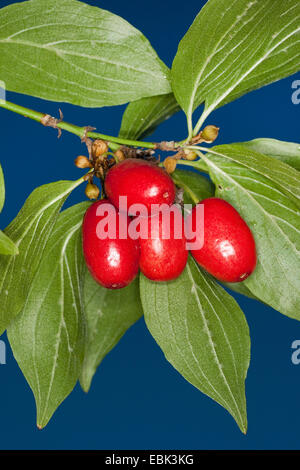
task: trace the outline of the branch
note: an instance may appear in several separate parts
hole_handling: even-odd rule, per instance
[[[149,142],[136,141],[127,139],[123,139],[118,137],[114,137],[91,131],[89,127],[82,127],[62,121],[62,115],[60,110],[60,118],[57,119],[47,114],[41,113],[15,104],[4,100],[0,100],[0,107],[11,111],[40,123],[45,126],[52,127],[60,131],[63,130],[74,134],[78,136],[82,139],[89,137],[93,139],[101,139],[107,141],[111,150],[117,150],[121,144],[122,145],[133,147],[141,147],[151,149],[157,149],[157,144]]]

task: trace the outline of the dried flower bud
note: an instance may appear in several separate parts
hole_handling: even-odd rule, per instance
[[[121,161],[125,160],[125,156],[123,151],[119,149],[120,150],[117,150],[114,154],[115,157],[117,162],[121,162]]]
[[[185,155],[184,158],[187,160],[192,161],[197,159],[198,155],[193,151],[186,150],[184,151]]]
[[[97,140],[94,141],[92,145],[92,153],[96,158],[99,157],[105,153],[108,152],[108,145],[105,141],[97,139]]]
[[[98,187],[94,184],[89,182],[86,187],[85,189],[85,193],[88,198],[91,199],[96,199],[99,197],[100,191]]]
[[[219,128],[213,125],[208,125],[203,129],[201,133],[201,137],[205,142],[210,143],[214,142],[217,138],[219,133]]]
[[[167,157],[164,161],[163,163],[166,170],[168,174],[170,174],[174,172],[176,168],[177,162],[174,158],[170,157]]]
[[[82,169],[87,168],[91,168],[92,166],[91,162],[89,160],[86,156],[81,155],[77,157],[74,162],[76,166],[77,167]]]

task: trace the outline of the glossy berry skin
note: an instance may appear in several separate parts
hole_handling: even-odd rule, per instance
[[[168,218],[160,212],[147,219],[148,229],[148,238],[144,239],[140,238],[140,248],[141,252],[140,259],[140,269],[146,277],[154,281],[169,281],[175,279],[181,274],[185,267],[187,262],[188,254],[186,247],[186,239],[184,233],[184,221],[180,210],[177,206],[165,209],[164,214],[168,213]],[[181,231],[182,235],[180,239],[175,239],[176,233],[180,234]]]
[[[207,271],[219,280],[227,282],[239,282],[243,281],[254,271],[256,264],[256,250],[254,238],[250,229],[246,223],[232,205],[222,199],[216,198],[208,198],[199,203],[204,205],[204,243],[202,249],[190,250],[196,261]],[[194,207],[191,213],[186,220],[187,234],[192,230],[196,233],[196,237],[200,237],[200,231],[203,230],[203,224],[199,223],[196,231],[196,220],[200,218],[196,214],[196,208]]]
[[[129,158],[116,165],[109,170],[106,176],[105,183],[105,191],[107,196],[114,205],[119,208],[119,196],[127,196],[127,202],[128,210],[132,204],[143,204],[147,209],[150,216],[151,204],[173,204],[175,197],[175,186],[169,175],[162,169],[153,163],[140,159],[135,159]],[[130,210],[127,212],[130,214]]]
[[[118,212],[111,204],[108,200],[103,200],[93,203],[87,210],[84,217],[82,230],[83,238],[83,250],[86,263],[91,274],[96,281],[104,287],[112,289],[122,288],[129,284],[137,275],[139,268],[139,258],[140,252],[138,240],[133,240],[127,236],[127,239],[120,239],[120,228],[122,228],[127,235],[130,218],[125,214],[120,214],[120,221]],[[97,215],[97,209],[104,204],[108,204],[111,209],[109,220],[111,221],[117,213],[115,237],[103,239],[99,239],[97,232],[97,227],[99,222],[103,222],[108,213],[108,211],[102,215]]]

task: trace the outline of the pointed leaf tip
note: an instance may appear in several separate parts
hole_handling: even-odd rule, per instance
[[[228,294],[207,274],[198,267],[191,256],[184,272],[178,279],[168,283],[155,283],[150,281],[142,275],[140,281],[141,297],[147,326],[150,332],[164,353],[167,359],[186,380],[224,407],[233,416],[242,432],[247,433],[247,419],[245,389],[245,381],[250,359],[250,342],[249,329],[243,313],[233,298]]]

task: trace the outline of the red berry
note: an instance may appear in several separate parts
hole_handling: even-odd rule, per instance
[[[83,226],[83,249],[85,260],[89,270],[96,281],[104,287],[114,289],[125,287],[136,277],[139,267],[139,244],[137,240],[132,240],[128,235],[128,227],[130,220],[126,214],[119,214],[115,207],[107,200],[102,200],[96,202],[89,207],[84,217]],[[101,231],[101,238],[106,237],[104,232],[115,227],[115,233],[109,233],[109,237],[101,240],[99,237]],[[121,234],[124,239],[119,238]]]
[[[163,169],[152,163],[144,160],[131,158],[125,160],[111,168],[106,175],[105,184],[105,191],[107,196],[114,205],[119,208],[119,196],[127,196],[127,204],[128,210],[132,204],[142,204],[146,207],[150,214],[152,204],[164,204],[172,205],[175,198],[175,186],[169,175]],[[131,212],[132,216],[136,214]]]
[[[201,240],[201,232],[204,228],[204,243],[201,249],[191,249],[191,252],[196,261],[207,271],[219,280],[229,282],[240,282],[244,280],[254,271],[256,264],[256,250],[254,238],[251,231],[246,223],[235,209],[227,202],[218,198],[208,198],[200,203],[204,208],[204,226],[200,219],[200,214],[196,212],[196,205],[186,220],[187,234],[187,238],[193,242]],[[192,230],[196,236],[191,237]]]
[[[175,279],[181,274],[185,267],[187,262],[188,254],[186,247],[186,239],[184,233],[184,221],[180,209],[176,206],[171,206],[147,219],[148,237],[143,239],[141,235],[140,242],[141,255],[140,258],[140,269],[146,277],[154,281],[167,281]],[[143,235],[143,230],[140,231]]]

